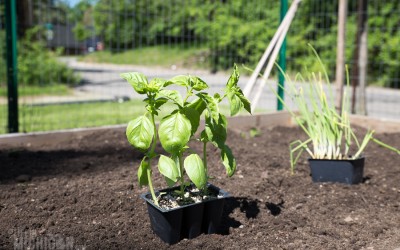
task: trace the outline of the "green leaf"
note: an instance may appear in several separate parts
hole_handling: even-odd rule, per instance
[[[147,91],[148,80],[144,74],[136,72],[132,72],[128,73],[124,73],[120,75],[123,78],[128,81],[129,84],[132,85],[135,91],[140,94],[145,94]]]
[[[234,64],[234,68],[232,73],[229,79],[228,78],[227,87],[230,88],[236,87],[239,80],[240,75],[239,74],[238,68],[236,64]]]
[[[173,101],[173,102],[181,107],[183,107],[183,101],[182,97],[178,91],[176,90],[169,90],[163,89],[165,90],[161,90],[158,94],[159,97],[164,97],[168,99]]]
[[[148,184],[148,181],[147,170],[149,167],[149,165],[147,160],[146,158],[148,157],[144,157],[138,169],[138,179],[139,185],[140,187],[149,185]]]
[[[237,84],[239,80],[239,73],[237,67],[235,63],[234,68],[234,69],[226,85],[225,91],[228,97],[228,98],[230,105],[231,116],[233,116],[237,114],[241,109],[241,108],[245,108],[250,114],[251,112],[251,107],[250,103],[243,93],[239,86]]]
[[[235,87],[229,88],[227,87],[225,90],[227,94],[230,105],[231,116],[233,116],[237,114],[243,107],[251,114],[251,106],[249,101],[248,100],[244,95],[242,91],[238,86],[233,86]]]
[[[202,99],[205,104],[208,111],[213,119],[218,120],[219,118],[219,109],[217,100],[213,97],[211,96],[207,93],[197,93],[199,94],[195,94],[201,99]]]
[[[224,147],[227,136],[227,121],[224,115],[220,114],[218,120],[215,120],[207,116],[205,122],[205,132],[207,136],[208,141],[212,142],[214,145],[220,148]]]
[[[239,97],[234,94],[236,93],[232,92],[228,92],[227,96],[230,104],[230,115],[233,116],[237,114],[243,106],[242,107],[242,103]]]
[[[165,81],[164,87],[174,84],[186,87],[189,87],[190,85],[190,77],[185,75],[179,75],[169,79],[166,83]]]
[[[224,167],[225,165],[227,175],[230,177],[235,173],[236,169],[236,160],[233,155],[231,150],[227,145],[223,145],[225,146],[221,149],[221,159],[223,163]]]
[[[151,80],[147,87],[149,92],[156,93],[162,88],[166,81],[163,79],[159,78],[155,78]]]
[[[200,116],[206,108],[207,107],[205,102],[204,102],[202,98],[198,98],[194,100],[189,104],[186,106],[195,110],[199,113]]]
[[[178,167],[175,162],[170,158],[163,155],[161,155],[158,162],[158,168],[160,172],[166,179],[167,183],[170,187],[174,185],[177,181],[180,176],[179,175]]]
[[[214,97],[214,98],[218,103],[222,101],[223,98],[221,97],[219,93],[215,93],[213,97]]]
[[[187,75],[180,75],[176,76],[167,81],[164,85],[165,87],[170,85],[173,84],[174,84],[186,87],[191,87],[196,90],[199,91],[203,90],[208,88],[208,85],[201,79],[199,77]]]
[[[247,112],[251,114],[251,106],[250,102],[244,95],[240,89],[240,92],[238,93],[241,93],[236,95],[240,98],[240,99],[242,103],[244,108]]]
[[[185,107],[182,111],[182,112],[189,120],[191,124],[191,136],[196,133],[197,130],[199,126],[200,122],[200,114],[196,111],[198,110],[189,107]]]
[[[200,157],[196,154],[190,154],[184,161],[184,167],[188,176],[192,182],[196,185],[196,187],[200,189],[204,189],[207,183],[207,178],[205,169],[202,161]]]
[[[168,99],[164,97],[159,97],[161,98],[157,98],[155,101],[154,109],[155,107],[155,109],[159,109],[162,105],[166,103]]]
[[[162,146],[168,153],[173,154],[177,154],[185,147],[189,140],[191,135],[191,124],[188,118],[184,115],[178,112],[167,116],[162,119],[159,126],[159,136]]]
[[[207,134],[205,130],[204,129],[201,133],[200,137],[200,141],[205,142],[209,142],[210,140],[208,138]]]
[[[129,142],[132,145],[136,148],[143,151],[147,150],[150,146],[154,135],[154,126],[152,122],[145,116],[143,115],[129,122],[126,131],[126,135]]]
[[[198,91],[204,90],[208,88],[209,87],[206,82],[205,82],[201,79],[198,77],[191,77],[190,80],[190,84],[193,88],[194,89]]]

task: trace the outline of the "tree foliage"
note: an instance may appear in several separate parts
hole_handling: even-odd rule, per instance
[[[108,49],[117,52],[125,49],[164,44],[179,44],[183,47],[197,45],[207,48],[207,52],[200,56],[205,56],[210,67],[214,71],[228,69],[234,62],[251,67],[255,66],[279,25],[280,1],[248,0],[170,0],[84,0],[68,10],[59,2],[57,11],[47,11],[48,15],[38,15],[45,12],[45,1],[39,0],[34,11],[34,16],[43,23],[50,22],[64,22],[61,13],[68,13],[69,22],[76,23],[75,34],[77,39],[84,40],[95,31],[101,38]],[[319,66],[308,52],[306,44],[311,42],[325,62],[329,75],[333,80],[335,68],[338,1],[303,0],[300,5],[288,34],[287,45],[288,70],[296,72],[306,67],[310,70],[316,70]],[[368,68],[369,80],[387,86],[400,87],[399,72],[400,17],[397,13],[400,7],[400,2],[393,0],[383,0],[381,1],[368,1],[368,53],[369,59]],[[357,1],[349,1],[348,6],[346,61],[351,69],[355,48],[355,35],[357,31]]]
[[[133,48],[155,44],[180,43],[184,46],[193,41],[208,47],[208,59],[211,68],[215,71],[229,68],[234,62],[243,63],[251,67],[255,66],[279,25],[280,1],[242,0],[231,1],[199,0],[186,1],[182,0],[165,1],[161,0],[99,0],[95,5],[93,14],[97,33],[102,36],[109,47],[118,50],[124,47]],[[307,51],[306,43],[311,43],[318,51],[325,62],[329,75],[334,76],[336,53],[337,13],[338,1],[330,1],[308,0],[301,3],[288,35],[287,44],[287,53],[289,61],[289,70],[298,71],[306,67],[310,70],[316,70],[319,66]],[[400,7],[398,1],[386,0],[378,4],[373,1],[369,2],[369,16],[368,25],[370,29],[368,47],[370,60],[368,72],[378,82],[393,86],[400,86],[396,76],[399,66],[398,53],[400,17],[392,12]],[[355,47],[356,21],[357,6],[355,1],[350,1],[348,8],[346,62],[351,65]]]

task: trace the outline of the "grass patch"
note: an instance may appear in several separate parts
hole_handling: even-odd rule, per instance
[[[64,104],[41,106],[32,106],[30,105],[20,106],[20,131],[23,132],[46,131],[55,130],[77,128],[94,127],[107,125],[126,124],[130,119],[143,113],[144,111],[141,101],[137,100],[120,103],[116,102],[81,103],[77,104]]]
[[[63,104],[42,106],[20,105],[19,112],[20,132],[28,132],[47,131],[65,129],[80,128],[95,127],[109,125],[126,124],[131,120],[145,112],[142,101],[140,100],[132,100],[130,101],[121,103],[115,102],[82,103],[76,104]],[[7,133],[7,105],[0,105],[0,111],[4,110],[0,116],[0,134]],[[161,116],[169,114],[174,108],[171,104],[165,104],[162,109]],[[225,115],[229,117],[229,110],[227,106],[221,104],[220,108]]]
[[[70,94],[71,91],[69,87],[65,85],[57,84],[53,84],[55,85],[43,86],[18,86],[18,93],[19,97],[24,96],[31,96],[50,95],[65,95]],[[7,95],[7,88],[2,86],[1,88],[0,86],[0,97],[6,97]]]
[[[115,53],[108,51],[98,51],[79,58],[80,61],[87,62],[103,63],[122,64],[129,64],[151,66],[160,66],[169,67],[172,65],[194,68],[200,67],[203,68],[206,66],[206,57],[208,53],[206,48],[189,48],[182,46],[177,46],[159,45],[161,46],[156,46],[140,48],[117,53]]]

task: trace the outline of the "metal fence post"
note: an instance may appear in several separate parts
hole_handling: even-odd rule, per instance
[[[8,133],[14,133],[18,132],[18,99],[17,76],[17,38],[16,15],[16,0],[5,0],[6,34],[7,58],[7,73],[8,95]]]
[[[278,63],[280,67],[285,73],[286,69],[286,38],[285,38],[280,49],[279,55],[279,59]],[[284,88],[285,78],[282,72],[280,71],[279,70],[278,81],[280,85],[278,85],[278,94],[283,100],[284,98]],[[285,16],[288,9],[288,0],[281,0],[280,17],[280,21],[281,23]],[[283,104],[278,98],[277,100],[277,110],[282,110],[283,108]]]

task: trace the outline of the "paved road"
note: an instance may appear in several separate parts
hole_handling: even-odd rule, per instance
[[[130,85],[120,78],[119,74],[125,72],[137,71],[143,73],[150,78],[159,77],[167,79],[179,74],[190,74],[199,76],[209,84],[211,92],[217,92],[223,88],[229,76],[229,73],[223,73],[211,74],[210,72],[201,70],[189,70],[173,67],[170,69],[162,68],[124,65],[98,64],[77,62],[74,58],[66,58],[62,59],[72,68],[79,73],[86,83],[76,88],[77,95],[82,96],[86,95],[91,98],[106,99],[112,99],[125,97],[132,98],[140,98],[132,89]],[[369,116],[374,117],[400,120],[400,90],[396,90],[374,87],[367,87],[367,108]],[[265,86],[258,105],[258,108],[265,111],[271,111],[276,109],[276,99],[273,95],[268,86]],[[239,86],[244,87],[248,80],[248,76],[242,76],[239,82]],[[270,84],[274,85],[273,79]]]

